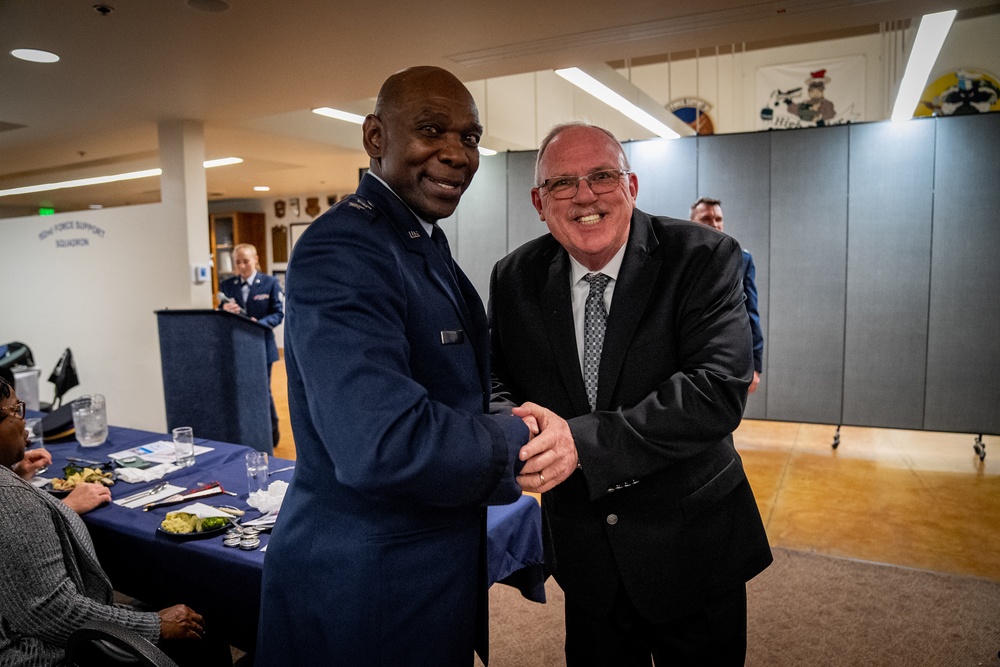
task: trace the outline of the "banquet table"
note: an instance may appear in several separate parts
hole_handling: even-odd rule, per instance
[[[112,504],[83,515],[101,563],[117,591],[158,609],[182,602],[205,616],[207,629],[240,649],[251,650],[255,644],[260,602],[261,579],[269,533],[261,533],[261,548],[250,552],[222,545],[222,535],[198,539],[172,536],[156,530],[168,512],[185,507],[188,502],[145,511]],[[534,497],[522,496],[516,503],[488,508],[488,583],[502,582],[517,587],[525,597],[538,602],[545,602],[540,510]],[[238,495],[218,495],[191,501],[214,506],[230,505],[246,511],[245,521],[261,515],[247,504],[248,495],[244,456],[250,447],[195,438],[195,445],[212,448],[196,457],[195,465],[170,473],[164,479],[170,483],[191,490],[199,484],[220,482],[223,488]],[[159,441],[170,441],[170,435],[121,427],[110,426],[108,440],[98,447],[82,448],[76,440],[45,445],[54,460],[46,477],[59,476],[69,457],[106,461],[109,454]],[[111,486],[113,500],[153,487],[155,482],[128,484],[120,481]],[[294,465],[295,461],[271,457],[269,468],[274,471]],[[269,480],[291,481],[293,470],[273,474]]]

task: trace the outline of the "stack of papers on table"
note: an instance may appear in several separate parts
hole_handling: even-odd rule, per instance
[[[175,446],[171,441],[158,441],[107,455],[115,461],[137,457],[153,463],[174,463],[176,459]],[[204,446],[194,445],[194,452],[195,456],[211,451],[214,448]]]

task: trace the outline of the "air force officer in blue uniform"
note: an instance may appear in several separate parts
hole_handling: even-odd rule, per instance
[[[228,312],[244,314],[253,320],[268,327],[265,336],[268,373],[268,385],[273,444],[277,445],[279,441],[278,417],[270,390],[271,365],[280,358],[272,329],[283,321],[284,317],[281,290],[277,279],[257,271],[258,263],[257,249],[252,245],[244,243],[235,246],[232,253],[237,275],[222,282],[220,286],[221,291],[232,300],[220,304],[220,308]]]
[[[472,666],[474,650],[487,659],[486,505],[511,503],[521,495],[515,477],[519,452],[530,433],[518,417],[487,414],[490,394],[488,325],[483,305],[471,282],[453,261],[437,221],[452,214],[478,167],[481,127],[473,97],[453,75],[439,68],[417,67],[392,75],[382,86],[374,112],[365,119],[362,137],[371,165],[356,191],[311,224],[295,245],[287,275],[288,297],[285,348],[291,418],[299,461],[265,558],[257,665]]]

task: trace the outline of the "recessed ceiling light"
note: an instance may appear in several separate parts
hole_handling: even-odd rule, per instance
[[[36,49],[30,49],[24,48],[22,49],[15,49],[10,52],[13,56],[19,59],[31,62],[44,63],[52,63],[60,61],[60,57],[52,52]]]
[[[255,186],[254,185],[253,190],[259,192],[266,192],[270,191],[270,187],[268,186]]]
[[[498,151],[491,149],[479,145],[478,150],[481,155],[488,156],[496,155]]]

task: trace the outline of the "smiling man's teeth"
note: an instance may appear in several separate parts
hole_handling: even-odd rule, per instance
[[[434,179],[429,179],[434,183],[442,187],[452,189],[458,188],[459,186],[454,184]]]
[[[599,214],[593,214],[591,215],[585,216],[578,218],[578,222],[582,224],[590,224],[599,221],[601,217]]]

